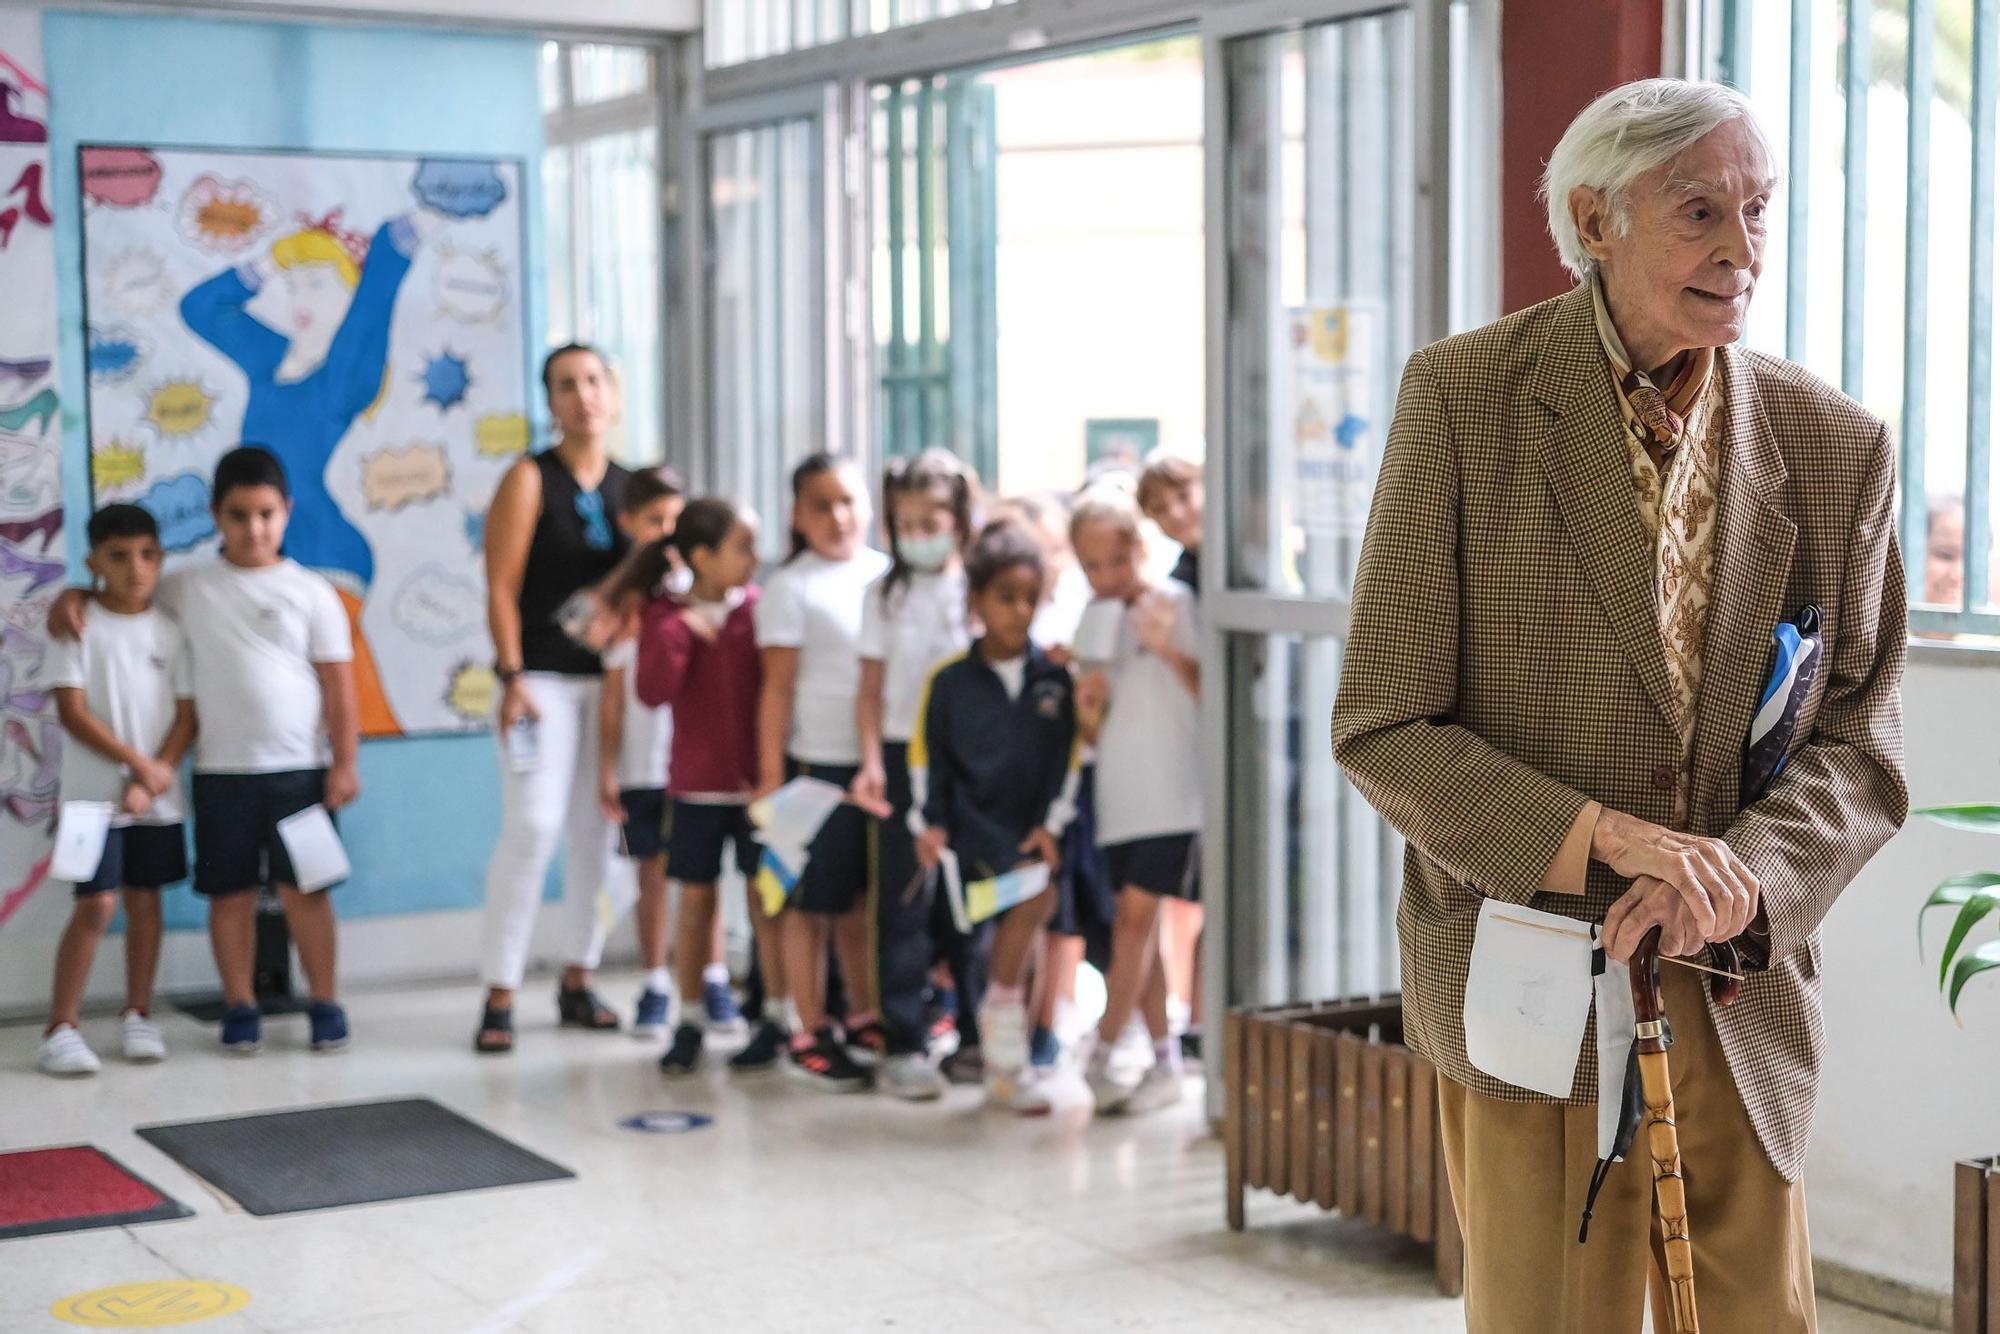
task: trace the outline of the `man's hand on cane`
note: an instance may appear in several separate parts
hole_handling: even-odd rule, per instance
[[[1724,841],[1682,833],[1606,808],[1600,816],[1591,843],[1591,857],[1634,881],[1632,889],[1608,911],[1604,926],[1605,949],[1610,957],[1627,962],[1650,926],[1662,926],[1661,952],[1671,957],[1692,954],[1706,942],[1729,941],[1742,934],[1758,912],[1759,882]],[[1669,912],[1669,897],[1678,900],[1679,909]]]

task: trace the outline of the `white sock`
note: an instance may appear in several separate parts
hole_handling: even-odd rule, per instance
[[[797,1034],[803,1030],[802,1020],[794,1000],[788,996],[776,1002],[781,1022],[788,1034]]]
[[[1179,1076],[1182,1071],[1182,1057],[1179,1043],[1176,1037],[1171,1035],[1153,1042],[1153,1050],[1156,1064],[1175,1076]]]
[[[648,970],[645,976],[645,986],[646,990],[663,995],[672,995],[672,982],[668,967],[662,966]]]
[[[730,975],[726,964],[721,962],[712,962],[703,969],[703,979],[705,983],[727,985],[730,981]]]
[[[1170,994],[1166,1002],[1166,1011],[1170,1035],[1178,1035],[1187,1031],[1191,1022],[1191,1005],[1186,999]]]

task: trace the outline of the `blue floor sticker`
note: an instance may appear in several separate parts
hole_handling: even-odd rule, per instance
[[[618,1123],[622,1128],[649,1133],[662,1134],[681,1134],[711,1125],[713,1118],[702,1114],[672,1111],[654,1111],[641,1113],[624,1119]]]

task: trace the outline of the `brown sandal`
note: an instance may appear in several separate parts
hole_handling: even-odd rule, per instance
[[[620,1026],[619,1016],[588,987],[570,988],[560,988],[557,995],[560,1026],[598,1031],[616,1031]]]

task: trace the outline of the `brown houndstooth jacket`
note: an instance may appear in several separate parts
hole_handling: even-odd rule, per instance
[[[1653,581],[1653,556],[1630,489],[1623,428],[1585,287],[1417,353],[1407,363],[1364,541],[1332,727],[1335,755],[1351,781],[1409,842],[1399,915],[1407,1039],[1446,1075],[1489,1097],[1543,1100],[1469,1066],[1462,1020],[1465,981],[1481,895],[1597,922],[1629,883],[1593,861],[1583,896],[1538,893],[1545,871],[1587,800],[1668,825],[1682,769]],[[1769,929],[1769,969],[1751,974],[1736,1005],[1713,1013],[1722,1046],[1766,1154],[1788,1180],[1801,1171],[1814,1110],[1822,1045],[1818,926],[1842,890],[1906,817],[1900,690],[1905,654],[1905,602],[1892,505],[1896,456],[1886,428],[1845,397],[1789,362],[1732,345],[1719,355],[1724,419],[1715,576],[1692,749],[1691,833],[1725,839],[1758,879]],[[1822,608],[1825,658],[1794,735],[1788,767],[1765,797],[1744,808],[1738,796],[1743,744],[1772,656],[1772,629],[1811,602]],[[1595,1037],[1589,1035],[1568,1102],[1596,1100]]]

